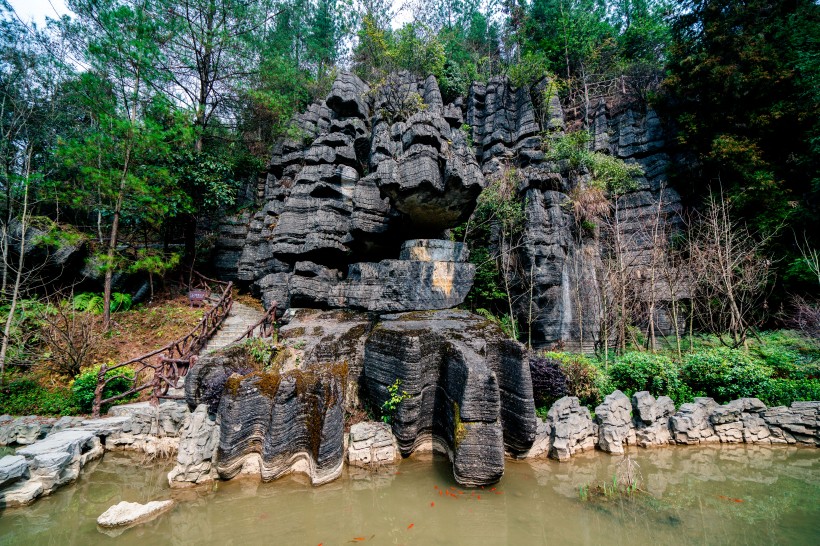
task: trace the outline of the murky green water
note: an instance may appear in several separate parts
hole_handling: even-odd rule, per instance
[[[631,500],[619,498],[598,502],[581,502],[578,487],[612,480],[622,459],[599,453],[584,454],[569,462],[508,462],[504,480],[494,489],[443,492],[454,485],[446,459],[414,458],[404,460],[398,468],[378,474],[352,471],[329,485],[314,489],[298,476],[264,484],[248,479],[220,483],[216,491],[169,491],[164,477],[171,464],[143,465],[138,458],[109,454],[78,482],[27,508],[6,510],[0,516],[0,544],[138,544],[216,544],[249,546],[256,544],[467,544],[630,544],[820,544],[820,449],[725,447],[679,448],[634,451],[646,493]],[[119,500],[144,502],[172,497],[179,501],[173,511],[111,539],[96,529],[95,518]]]

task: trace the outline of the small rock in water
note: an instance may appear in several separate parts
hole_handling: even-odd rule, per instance
[[[152,519],[173,506],[174,500],[166,500],[164,501],[153,501],[146,504],[134,503],[123,501],[111,507],[98,517],[97,523],[100,527],[107,528],[125,528],[148,521]]]

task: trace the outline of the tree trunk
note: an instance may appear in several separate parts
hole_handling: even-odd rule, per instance
[[[2,344],[0,344],[0,385],[3,381],[10,336],[20,292],[25,254],[25,238],[27,229],[28,201],[28,193],[29,165],[27,165],[26,179],[24,189],[24,198],[21,219],[20,248],[16,274],[12,291],[10,305],[3,332]],[[29,153],[29,162],[31,157]]]

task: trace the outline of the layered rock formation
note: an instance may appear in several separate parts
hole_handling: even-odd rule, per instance
[[[169,478],[173,482],[202,481],[207,464],[214,464],[217,476],[228,479],[240,472],[259,474],[263,479],[272,479],[291,471],[303,471],[317,484],[335,478],[340,471],[344,452],[343,409],[364,405],[378,411],[390,396],[388,387],[397,384],[406,395],[392,419],[389,443],[377,434],[354,433],[349,454],[358,463],[391,459],[383,452],[395,435],[402,455],[408,455],[419,448],[438,448],[451,456],[455,478],[464,485],[481,485],[497,481],[503,473],[505,451],[516,453],[527,451],[535,440],[536,426],[530,376],[522,345],[505,337],[497,325],[464,311],[430,311],[377,316],[347,311],[300,310],[286,314],[280,333],[282,340],[266,369],[254,361],[246,343],[204,356],[186,379],[186,396],[191,407],[207,408],[218,423],[218,448],[213,460],[207,453],[187,448],[191,434],[183,435],[177,467]]]
[[[393,418],[393,429],[403,454],[407,455],[422,446],[439,447],[451,455],[455,480],[464,485],[481,485],[497,481],[503,475],[505,450],[522,453],[530,448],[535,438],[536,426],[529,369],[521,345],[503,335],[499,328],[485,319],[462,311],[385,315],[367,341],[365,348],[363,379],[368,398],[380,408],[389,397],[388,387],[398,381],[401,389],[409,398],[402,403]]]
[[[290,136],[277,144],[268,167],[263,200],[255,214],[228,218],[221,227],[216,263],[221,275],[250,283],[267,305],[276,300],[280,307],[351,308],[380,312],[393,312],[450,308],[464,300],[474,273],[465,256],[421,257],[400,251],[403,240],[425,238],[442,240],[443,232],[468,218],[482,189],[499,177],[514,176],[516,197],[525,203],[524,243],[517,251],[522,278],[512,280],[513,291],[519,291],[517,318],[530,332],[535,347],[567,343],[586,346],[599,342],[604,290],[601,237],[581,226],[570,205],[581,197],[590,178],[587,172],[574,172],[566,162],[549,162],[544,152],[545,142],[562,134],[568,124],[585,124],[591,134],[591,148],[641,166],[644,173],[630,190],[619,197],[614,218],[605,221],[619,226],[624,262],[638,279],[649,263],[653,240],[644,233],[647,224],[660,214],[664,223],[675,223],[680,206],[678,194],[666,186],[666,169],[669,163],[662,124],[655,112],[636,102],[615,103],[601,100],[583,117],[565,115],[551,82],[544,80],[530,88],[516,88],[504,77],[472,85],[467,97],[444,105],[435,77],[419,80],[407,74],[393,75],[374,90],[351,74],[341,73],[326,98],[293,118]],[[655,305],[658,330],[670,327],[662,304]],[[646,299],[650,286],[637,287],[636,299]],[[662,300],[669,287],[654,286],[655,298]]]

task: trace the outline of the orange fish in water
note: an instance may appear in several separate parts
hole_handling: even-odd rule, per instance
[[[408,530],[413,528],[414,526],[414,524],[412,523],[410,524],[409,524],[407,528]]]
[[[364,537],[354,537],[350,542],[362,542],[366,540],[366,538]]]
[[[435,505],[434,501],[433,503],[432,501],[430,504],[431,507],[434,507]]]
[[[434,489],[438,490],[439,489],[437,485],[434,485]]]
[[[497,492],[494,494],[500,495],[504,493],[502,492],[496,491]]]
[[[741,503],[745,501],[742,499],[729,497],[721,495],[719,495],[718,498],[728,501],[737,503]]]
[[[443,493],[440,489],[439,492],[438,492],[440,496],[443,496]]]
[[[481,496],[479,495],[477,495],[477,500],[480,500],[481,498]]]
[[[494,487],[490,490],[492,491],[496,491],[496,488]]]

